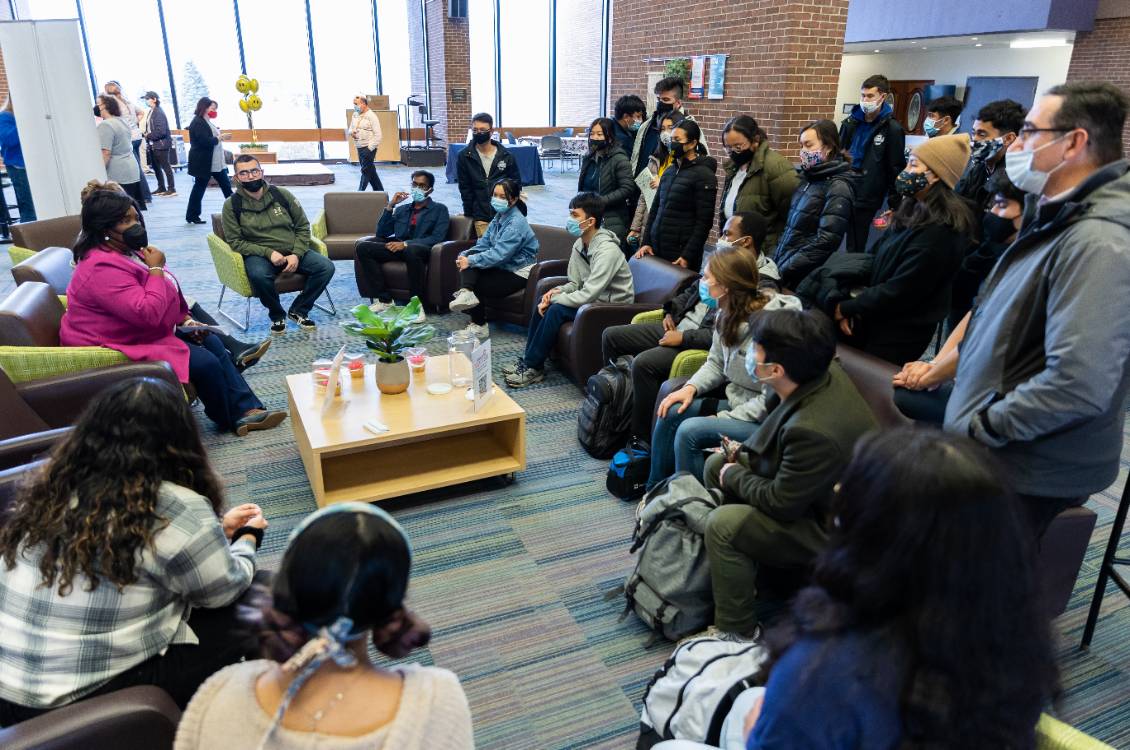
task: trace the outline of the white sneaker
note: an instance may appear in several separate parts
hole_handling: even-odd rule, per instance
[[[461,288],[455,294],[452,301],[449,306],[449,309],[454,312],[461,312],[478,306],[480,302],[474,292],[465,288]]]
[[[427,319],[426,314],[422,307],[417,316],[413,319],[412,324],[422,324],[426,323]]]
[[[462,330],[468,334],[474,335],[479,338],[489,338],[489,327],[485,325],[481,325],[471,323]]]
[[[385,302],[378,300],[370,305],[369,306],[370,310],[375,313],[379,313],[383,312],[393,306],[393,303],[389,302]]]

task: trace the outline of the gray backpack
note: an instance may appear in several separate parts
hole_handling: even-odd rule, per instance
[[[662,482],[646,495],[641,503],[631,552],[639,552],[636,566],[622,588],[627,603],[623,617],[633,611],[660,636],[673,641],[700,631],[711,623],[713,615],[713,598],[704,536],[707,516],[720,502],[693,474],[680,472]]]

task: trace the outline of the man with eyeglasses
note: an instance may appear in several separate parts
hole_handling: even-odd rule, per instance
[[[266,183],[259,162],[252,156],[244,154],[235,158],[236,192],[225,201],[222,214],[225,239],[232,249],[241,254],[249,282],[258,299],[267,308],[271,321],[270,332],[277,334],[285,333],[288,318],[302,330],[312,330],[317,326],[308,316],[315,302],[327,287],[334,274],[334,264],[325,256],[311,249],[312,242],[309,222],[299,202],[288,190]],[[274,278],[281,272],[300,273],[306,277],[304,288],[292,303],[288,313],[282,309]]]
[[[1130,292],[1130,165],[1123,157],[1122,133],[1130,100],[1111,83],[1080,83],[1055,86],[1037,100],[1005,157],[1006,172],[1016,187],[1028,193],[1020,232],[991,271],[974,306],[959,353],[954,389],[945,410],[945,429],[970,436],[993,449],[1016,492],[1024,499],[1036,535],[1040,537],[1057,514],[1107,487],[1118,475],[1127,395],[1130,390],[1130,317],[1126,316]]]
[[[433,246],[446,240],[449,224],[449,212],[444,204],[435,202],[431,197],[435,180],[434,174],[425,170],[417,170],[411,174],[411,192],[400,191],[395,193],[379,218],[374,236],[362,238],[355,245],[355,275],[360,296],[369,298],[373,312],[382,312],[394,303],[387,286],[384,264],[402,260],[406,266],[410,294],[423,300],[427,266]],[[424,314],[422,310],[418,322],[423,322]]]

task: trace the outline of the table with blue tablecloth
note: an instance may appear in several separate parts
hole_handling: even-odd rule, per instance
[[[507,145],[506,149],[516,160],[523,186],[545,184],[538,149],[533,146]],[[459,154],[468,145],[464,144],[449,144],[446,165],[446,183],[457,183],[457,167],[456,160]]]

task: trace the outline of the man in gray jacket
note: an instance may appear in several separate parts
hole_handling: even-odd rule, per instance
[[[1121,138],[1129,101],[1119,89],[1107,83],[1077,83],[1054,87],[1037,100],[1005,158],[1011,182],[1028,194],[1021,231],[985,281],[961,345],[954,389],[946,407],[945,427],[989,445],[1002,462],[1014,489],[1025,500],[1038,536],[1059,512],[1106,488],[1117,476],[1123,432],[1125,402],[1130,384],[1130,202],[1130,164],[1121,159]]]
[[[546,292],[532,314],[524,356],[513,365],[501,368],[508,386],[518,388],[544,380],[544,364],[555,343],[561,325],[575,318],[580,307],[593,302],[624,304],[634,302],[633,279],[616,234],[601,227],[606,201],[595,192],[580,192],[569,203],[570,217],[566,224],[567,231],[578,238],[572,248],[567,270],[568,282]]]

